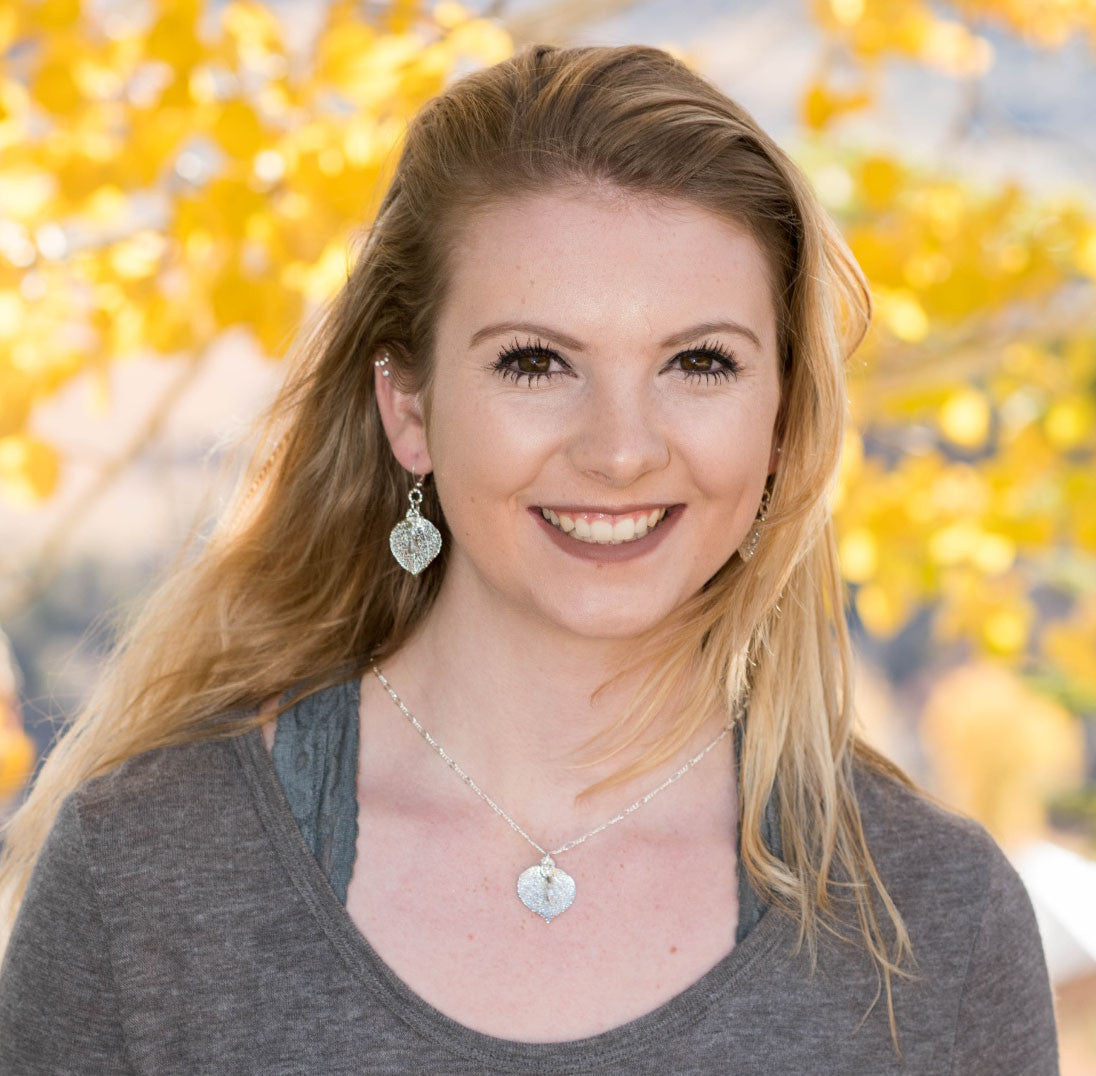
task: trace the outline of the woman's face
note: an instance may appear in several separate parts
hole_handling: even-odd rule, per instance
[[[416,402],[378,384],[384,422],[398,460],[420,474],[431,470],[453,541],[445,587],[472,588],[477,596],[583,637],[620,639],[650,628],[696,592],[734,553],[752,526],[768,475],[776,466],[774,427],[780,401],[774,315],[763,253],[746,231],[691,205],[583,188],[503,203],[470,217],[457,248],[450,286],[436,329],[436,372],[429,429],[424,431]],[[669,509],[652,528],[649,513]]]

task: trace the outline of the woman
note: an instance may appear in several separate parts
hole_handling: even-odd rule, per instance
[[[864,278],[798,170],[743,110],[664,52],[646,47],[558,49],[538,46],[453,84],[412,122],[395,176],[346,286],[300,351],[259,441],[267,463],[203,554],[164,583],[130,631],[107,678],[52,754],[9,832],[3,881],[18,915],[0,974],[0,1058],[4,1071],[247,1072],[1056,1072],[1052,999],[1032,909],[1016,873],[982,826],[945,810],[855,735],[841,590],[828,505],[844,430],[844,363],[865,332],[871,308]]]

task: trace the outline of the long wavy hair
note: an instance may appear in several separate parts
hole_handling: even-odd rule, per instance
[[[425,105],[407,128],[395,173],[374,219],[359,235],[346,285],[297,338],[284,383],[247,438],[252,456],[223,515],[197,553],[182,552],[123,624],[117,644],[86,703],[51,751],[24,803],[8,822],[0,865],[0,944],[5,945],[39,852],[65,797],[82,783],[154,748],[245,733],[311,692],[364,672],[399,649],[439,594],[452,541],[433,483],[427,483],[421,511],[443,531],[443,553],[417,578],[393,563],[386,536],[405,510],[410,478],[391,454],[375,401],[373,355],[385,347],[396,384],[419,395],[428,424],[437,313],[446,295],[449,261],[466,214],[509,198],[592,182],[639,195],[680,199],[744,226],[766,255],[781,358],[780,463],[759,548],[750,560],[734,554],[700,590],[630,648],[628,664],[597,690],[638,671],[630,706],[584,745],[589,766],[611,758],[638,740],[671,698],[685,699],[664,737],[579,798],[648,772],[676,755],[719,704],[735,715],[748,697],[739,788],[742,863],[761,898],[797,917],[814,972],[820,931],[865,947],[875,966],[886,992],[892,1040],[900,1055],[890,976],[912,976],[901,962],[914,956],[902,916],[887,893],[868,849],[852,779],[857,765],[916,789],[909,776],[858,738],[852,705],[850,648],[829,503],[843,442],[846,408],[845,364],[870,324],[872,298],[861,270],[799,169],[743,108],[671,55],[650,46],[562,48],[532,45],[497,65],[466,75]],[[774,787],[780,803],[782,858],[772,856],[760,835],[765,805]],[[264,713],[260,704],[286,693],[280,709]]]

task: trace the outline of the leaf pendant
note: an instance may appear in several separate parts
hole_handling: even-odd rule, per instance
[[[576,887],[573,878],[556,866],[550,855],[546,855],[539,864],[527,868],[518,878],[517,889],[519,897],[525,906],[548,922],[569,908],[575,899]]]

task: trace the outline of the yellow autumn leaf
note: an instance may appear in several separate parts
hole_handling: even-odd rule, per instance
[[[833,89],[822,80],[816,79],[808,85],[801,99],[800,108],[801,117],[809,128],[819,130],[828,126],[837,118],[848,113],[868,107],[872,99],[868,90],[859,90],[851,92],[841,92]]]
[[[982,625],[981,639],[988,653],[1011,658],[1021,653],[1026,647],[1030,631],[1031,619],[1030,610],[1020,605],[996,608],[988,612]]]
[[[859,192],[867,206],[874,210],[884,209],[890,206],[901,187],[903,174],[901,166],[890,158],[877,155],[869,155],[860,162],[857,174]]]
[[[0,437],[0,493],[13,507],[29,510],[51,495],[57,486],[60,469],[57,453],[48,443],[24,433]]]
[[[433,6],[432,13],[434,21],[443,28],[449,29],[467,20],[471,17],[470,11],[456,0],[440,0]]]
[[[234,264],[225,267],[209,288],[209,298],[212,311],[219,327],[224,328],[239,324],[248,325],[271,306],[268,300],[270,284],[262,277],[250,275],[239,266]]]
[[[853,26],[865,15],[865,0],[828,0],[828,6],[835,20],[843,26]]]
[[[878,287],[876,291],[877,310],[880,321],[900,340],[907,342],[916,342],[922,340],[929,334],[930,322],[926,312],[918,296],[908,289]]]
[[[1047,437],[1056,448],[1067,451],[1086,445],[1091,449],[1096,428],[1096,405],[1091,396],[1073,395],[1064,399],[1055,401],[1048,410],[1044,422]]]
[[[463,22],[453,27],[448,36],[447,43],[452,51],[461,55],[474,57],[480,62],[486,65],[494,64],[509,55],[513,50],[513,42],[509,35],[502,27],[488,19],[481,18]]]
[[[1096,279],[1096,225],[1092,225],[1083,229],[1082,233],[1077,239],[1075,255],[1077,267],[1083,272]]]
[[[280,281],[263,278],[255,282],[255,304],[250,326],[265,354],[275,359],[284,355],[301,318],[304,310],[302,296],[297,290],[285,287]]]
[[[8,436],[21,430],[28,420],[34,396],[35,384],[27,374],[5,362],[0,361],[0,437]]]
[[[981,531],[970,553],[970,561],[980,571],[988,576],[997,576],[1009,571],[1015,562],[1017,554],[1016,543],[1005,534]]]
[[[406,33],[420,16],[423,5],[422,0],[390,0],[384,15],[384,23],[387,30],[394,34]]]
[[[935,19],[927,27],[921,51],[923,57],[929,64],[956,77],[973,78],[984,76],[992,66],[995,52],[989,41],[971,32],[960,23]]]
[[[839,553],[844,577],[851,583],[865,583],[874,576],[878,563],[878,545],[874,534],[867,527],[860,527],[852,530],[843,536],[839,545]]]
[[[73,63],[74,57],[70,52],[58,50],[39,66],[31,83],[30,90],[36,102],[50,112],[61,115],[73,112],[83,100],[83,95],[76,81]]]
[[[232,0],[222,8],[220,16],[221,24],[227,34],[246,50],[258,48],[264,51],[279,51],[283,44],[283,31],[277,17],[267,6],[254,0]]]
[[[0,173],[0,214],[18,221],[31,222],[40,216],[57,191],[57,182],[48,171],[33,166],[8,164]]]
[[[266,144],[269,137],[253,108],[238,97],[225,102],[219,107],[212,129],[212,133],[224,151],[230,156],[243,159],[252,159]]]
[[[123,280],[134,280],[149,276],[156,271],[167,250],[167,242],[161,234],[150,229],[142,229],[113,246],[110,252],[110,264],[116,274]]]
[[[991,414],[989,401],[984,393],[972,388],[961,388],[951,393],[940,411],[938,422],[941,432],[954,444],[964,448],[977,448],[984,444],[989,433]]]
[[[1075,687],[1079,695],[1087,699],[1092,706],[1096,706],[1096,662],[1092,659],[1096,651],[1096,596],[1089,594],[1082,599],[1075,610],[1066,618],[1051,624],[1042,632],[1041,645],[1043,653],[1069,680]]]
[[[21,30],[20,21],[20,12],[15,4],[9,3],[0,8],[0,52],[6,53],[20,34]]]
[[[321,256],[312,263],[296,263],[286,267],[282,280],[289,289],[301,292],[310,303],[320,303],[326,301],[342,286],[346,283],[348,272],[347,252],[345,242],[333,241],[326,245]]]
[[[162,61],[175,70],[176,77],[187,74],[203,57],[204,49],[196,31],[202,5],[197,0],[171,0],[151,27],[145,40],[146,57]]]
[[[36,754],[34,742],[26,732],[12,721],[0,722],[0,802],[9,799],[23,787],[33,771]]]
[[[21,5],[25,10],[25,17],[31,28],[54,31],[71,27],[80,19],[81,9],[81,0],[42,0],[38,3]]]
[[[26,304],[18,292],[14,290],[0,290],[0,341],[9,341],[18,337],[24,330],[28,321]]]
[[[872,582],[860,587],[856,593],[854,602],[857,613],[866,629],[873,635],[882,638],[891,638],[907,623],[914,610],[913,595],[907,588],[878,582]]]

